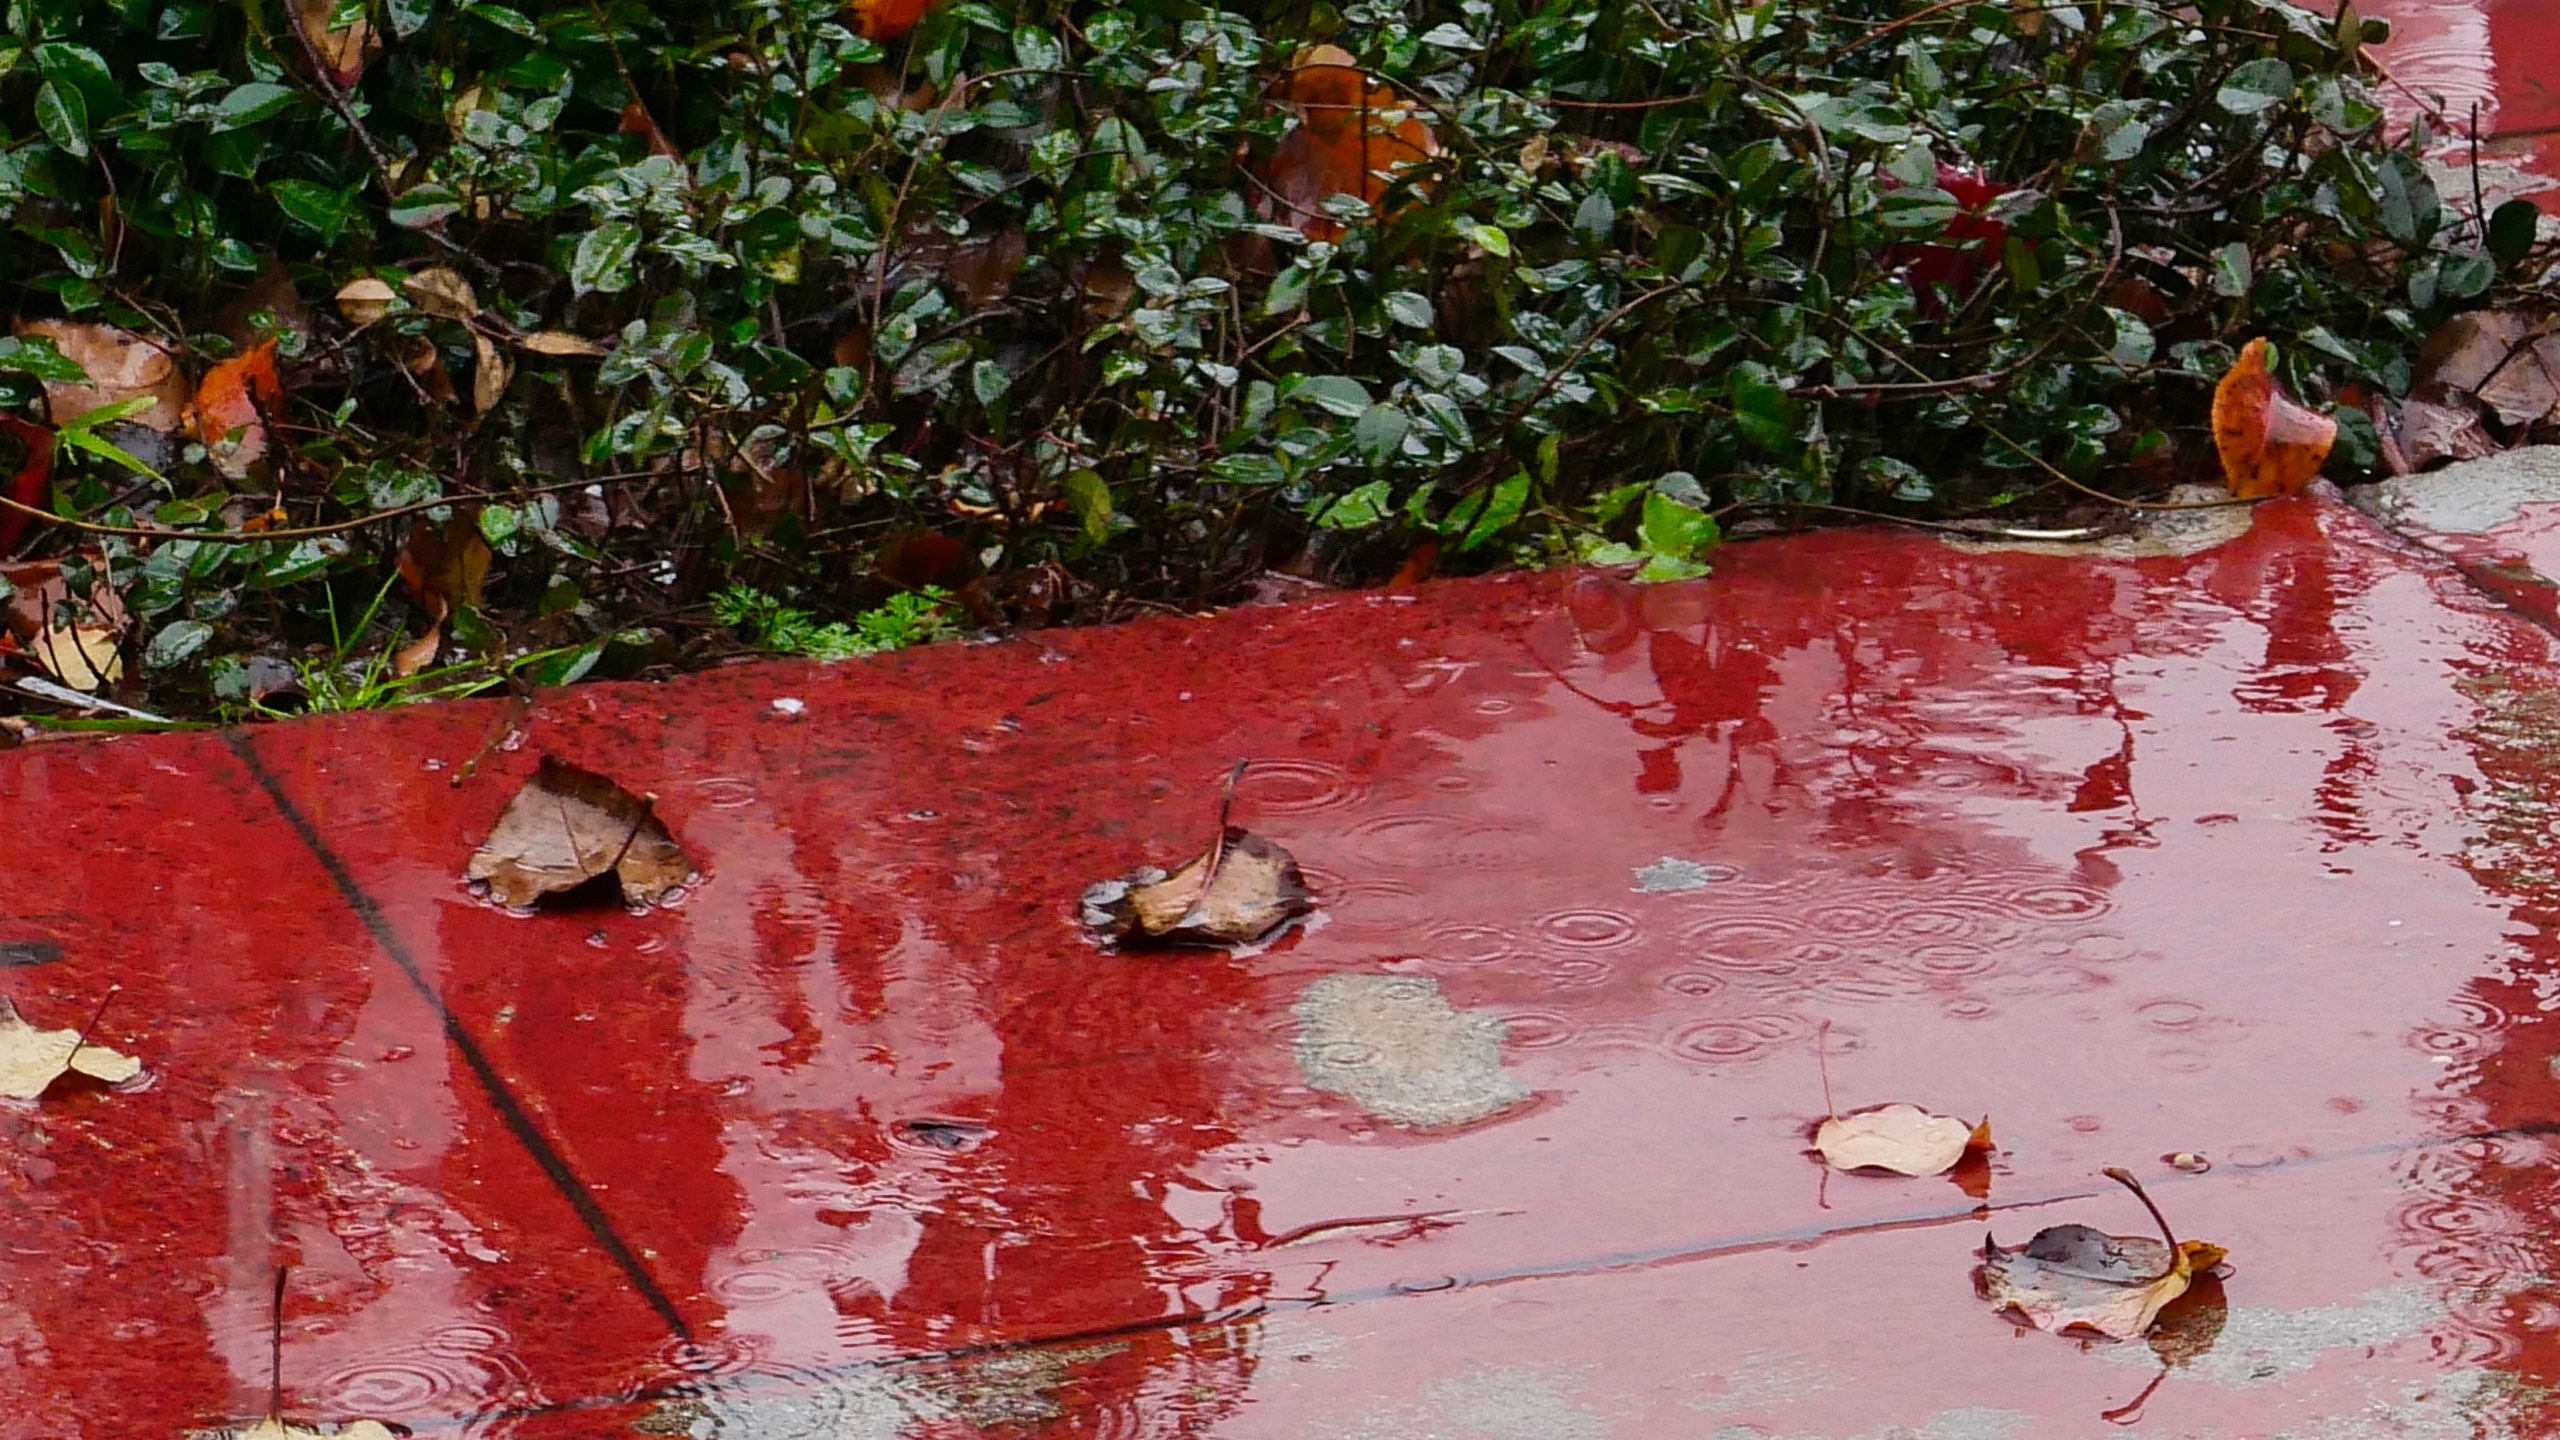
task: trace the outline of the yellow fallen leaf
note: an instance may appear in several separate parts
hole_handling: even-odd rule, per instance
[[[336,293],[335,300],[343,316],[352,324],[359,326],[368,325],[384,317],[398,298],[398,292],[388,283],[378,278],[369,276],[350,281]]]
[[[84,1042],[79,1029],[39,1030],[21,1017],[11,1001],[0,997],[0,1096],[22,1100],[38,1099],[63,1074],[74,1071],[111,1084],[129,1080],[141,1071],[140,1061],[97,1044]]]
[[[1987,1120],[1978,1126],[1954,1117],[1936,1115],[1914,1105],[1895,1103],[1827,1117],[1816,1131],[1814,1146],[1828,1164],[1839,1170],[1879,1169],[1914,1177],[1935,1176],[1953,1168],[1970,1149],[1991,1144]]]

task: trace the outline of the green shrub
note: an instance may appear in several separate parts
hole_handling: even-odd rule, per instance
[[[1335,579],[1376,579],[1430,538],[1446,570],[1592,554],[1688,574],[1715,527],[1677,513],[1796,501],[1944,512],[2035,493],[2063,474],[2106,485],[2135,457],[2196,450],[2207,385],[2249,333],[2276,335],[2295,386],[2316,397],[2341,380],[2405,389],[2409,340],[2498,281],[2484,227],[2442,206],[2410,140],[2390,146],[2358,52],[2381,25],[2265,0],[1736,3],[1732,0],[1285,0],[1245,14],[1178,2],[945,4],[903,39],[871,42],[819,0],[597,0],[516,8],[486,0],[337,0],[318,20],[382,44],[346,92],[316,70],[290,0],[7,0],[0,58],[0,311],[112,322],[167,338],[198,365],[285,321],[271,256],[315,314],[284,332],[291,454],[269,480],[297,525],[465,491],[513,498],[482,513],[502,557],[486,611],[517,645],[568,640],[536,601],[568,576],[596,634],[737,581],[843,616],[949,572],[901,576],[900,545],[920,529],[952,534],[994,607],[1028,621],[1096,617],[1139,602],[1217,600],[1255,569],[1305,551]],[[401,525],[285,545],[107,544],[147,623],[214,626],[188,665],[262,641],[315,585],[378,585]],[[1272,159],[1298,117],[1275,93],[1302,45],[1342,45],[1439,146],[1371,205],[1337,195],[1338,239],[1311,241],[1273,195]],[[218,528],[229,487],[192,451],[156,482],[86,454],[66,474],[63,509]],[[466,280],[480,315],[419,290],[361,329],[324,304],[346,282],[437,268]],[[0,405],[31,406],[36,384],[0,352]],[[492,354],[515,363],[484,414],[471,393]],[[601,359],[519,344],[539,331],[596,341]],[[596,476],[604,494],[534,486]]]

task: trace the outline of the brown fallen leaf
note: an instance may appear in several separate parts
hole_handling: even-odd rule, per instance
[[[570,891],[610,872],[616,879],[625,902],[635,906],[655,905],[696,878],[696,870],[653,811],[649,799],[632,795],[611,779],[546,755],[534,776],[516,793],[467,867],[466,877],[500,905],[526,909],[544,896]]]
[[[2003,1248],[1987,1237],[1982,1262],[1974,1274],[1979,1295],[2001,1310],[2052,1333],[2088,1332],[2118,1340],[2135,1338],[2148,1332],[2164,1307],[2187,1291],[2195,1275],[2219,1265],[2226,1252],[2211,1243],[2177,1240],[2161,1213],[2129,1171],[2109,1166],[2103,1173],[2130,1189],[2160,1227],[2162,1238],[2116,1236],[2076,1223],[2041,1230],[2022,1247]]]
[[[387,282],[376,277],[364,276],[349,282],[337,291],[334,298],[342,316],[351,324],[359,326],[369,325],[384,317],[399,298],[399,293]]]
[[[75,1072],[112,1084],[129,1080],[141,1072],[139,1060],[85,1040],[85,1029],[40,1030],[22,1018],[11,1001],[0,996],[0,1096],[21,1100],[37,1100],[64,1074]]]
[[[423,609],[440,620],[457,608],[479,606],[494,553],[479,529],[477,508],[458,505],[442,525],[422,517],[414,523],[397,560],[398,575],[407,593]]]
[[[58,428],[104,406],[140,397],[152,402],[121,422],[170,435],[180,430],[193,392],[174,355],[157,343],[112,325],[41,319],[17,326],[20,335],[45,338],[86,373],[86,382],[45,382],[50,421]]]
[[[1242,945],[1257,941],[1313,907],[1295,859],[1280,845],[1228,823],[1236,783],[1248,762],[1239,762],[1229,773],[1219,808],[1218,833],[1208,849],[1169,875],[1155,867],[1144,867],[1125,877],[1092,885],[1083,896],[1083,919],[1088,926],[1108,938],[1129,945]]]
[[[2417,388],[2401,405],[2395,434],[2403,458],[2411,470],[2424,471],[2439,464],[2483,458],[2500,449],[2482,422],[2478,406],[2472,399],[2440,382],[2430,382]]]
[[[1916,1177],[1935,1176],[1953,1169],[1971,1150],[1988,1150],[1992,1143],[1988,1118],[1978,1125],[1899,1102],[1826,1117],[1815,1131],[1814,1148],[1832,1168],[1844,1171],[1875,1169]]]
[[[2212,428],[2229,490],[2244,499],[2297,494],[2318,474],[2336,440],[2337,424],[2332,417],[2300,404],[2284,391],[2267,368],[2268,344],[2263,338],[2248,341],[2235,365],[2218,384],[2212,408]]]
[[[472,285],[459,272],[447,267],[432,267],[407,276],[402,283],[402,288],[412,302],[429,314],[445,319],[468,320],[478,315],[481,308]]]
[[[2440,381],[2459,390],[2477,392],[2508,362],[2515,350],[2531,341],[2538,331],[2535,322],[2514,311],[2476,310],[2457,315],[2438,328],[2421,346],[2416,373],[2418,381]]]
[[[529,353],[562,358],[588,358],[601,357],[607,353],[605,347],[597,342],[568,332],[553,330],[542,330],[526,334],[515,342],[522,349]]]
[[[483,415],[495,407],[504,396],[513,375],[513,361],[486,335],[476,331],[472,334],[477,355],[473,378],[473,409]]]
[[[2560,337],[2547,337],[2519,348],[2475,392],[2506,427],[2531,426],[2560,408],[2560,380],[2555,380],[2551,362],[2560,358]]]

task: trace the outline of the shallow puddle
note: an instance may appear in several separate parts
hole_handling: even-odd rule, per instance
[[[483,705],[0,755],[0,793],[46,824],[17,832],[0,987],[42,1024],[69,1023],[120,982],[102,1038],[145,1059],[150,1079],[0,1112],[0,1436],[169,1436],[264,1409],[270,1265],[295,1265],[283,1355],[289,1412],[487,1436],[1150,1436],[1546,1440],[2088,1435],[2124,1422],[2191,1436],[2546,1434],[2560,1086],[2544,1015],[2560,954],[2552,642],[2341,505],[2289,501],[2199,554],[2113,561],[1963,551],[1920,536],[1848,532],[1729,548],[1709,582],[1640,588],[1598,574],[1529,575],[822,666],[772,665],[547,696],[521,747],[450,783],[497,713]],[[680,907],[512,916],[472,901],[460,867],[545,750],[643,791],[705,875]],[[2233,1255],[2151,1344],[2085,1345],[2009,1326],[1973,1296],[1975,1254],[2063,1221],[2145,1232],[2104,1165],[2133,1167],[2180,1229]],[[1239,756],[1236,820],[1295,852],[1321,908],[1262,954],[1111,955],[1085,938],[1077,900],[1090,881],[1197,854]],[[1950,1181],[1827,1175],[1804,1151],[1825,1106],[1818,1036],[1839,1107],[1902,1099],[1994,1123],[1987,1199]]]

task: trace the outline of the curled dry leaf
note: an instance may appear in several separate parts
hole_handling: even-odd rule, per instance
[[[173,354],[156,343],[112,325],[42,319],[17,326],[20,334],[48,339],[62,355],[79,365],[87,377],[86,382],[45,382],[49,417],[56,426],[66,425],[98,408],[136,398],[147,398],[152,402],[123,421],[169,435],[182,427],[192,391]]]
[[[1953,1168],[1970,1150],[1988,1150],[1992,1143],[1988,1118],[1978,1125],[1897,1102],[1825,1118],[1813,1138],[1816,1150],[1832,1168],[1844,1171],[1877,1169],[1915,1177],[1940,1175]]]
[[[2206,1242],[2178,1241],[2137,1180],[2123,1169],[2110,1167],[2103,1173],[2130,1189],[2160,1227],[2162,1238],[2116,1236],[2077,1224],[2047,1227],[2019,1248],[2003,1248],[1988,1238],[1975,1277],[1978,1293],[2001,1310],[2052,1333],[2087,1332],[2122,1341],[2148,1332],[2164,1307],[2186,1292],[2196,1274],[2221,1264],[2225,1251]]]
[[[84,603],[74,604],[70,584],[59,562],[48,560],[0,566],[0,577],[9,581],[13,591],[5,607],[8,642],[53,678],[83,693],[98,690],[123,678],[122,642],[130,621],[123,604],[103,578],[92,587]]]
[[[433,267],[405,277],[402,288],[412,302],[431,315],[447,319],[468,320],[479,314],[481,307],[468,280],[450,267]]]
[[[854,30],[865,39],[878,40],[896,38],[909,32],[939,0],[852,0],[850,16]]]
[[[1313,905],[1295,859],[1281,846],[1228,822],[1236,782],[1246,767],[1242,761],[1228,775],[1219,811],[1217,836],[1207,850],[1169,875],[1155,867],[1144,867],[1121,879],[1098,883],[1085,892],[1082,902],[1084,923],[1105,937],[1126,944],[1195,945],[1241,945],[1259,941]]]
[[[21,1100],[37,1099],[66,1073],[76,1072],[112,1084],[129,1080],[141,1072],[139,1060],[85,1040],[78,1029],[41,1030],[22,1018],[11,1001],[0,997],[0,1096]]]
[[[2228,489],[2237,497],[2250,499],[2300,493],[2319,472],[2335,443],[2338,425],[2332,417],[2304,406],[2288,395],[2267,368],[2268,344],[2263,338],[2251,340],[2217,387],[2212,410],[2212,426]]]
[[[502,905],[523,910],[545,896],[571,891],[602,875],[614,875],[625,903],[640,907],[658,903],[695,878],[695,869],[644,798],[635,796],[608,778],[546,755],[534,776],[512,797],[489,836],[469,862],[465,877]]]
[[[338,290],[334,298],[342,315],[349,323],[359,326],[370,325],[387,315],[400,294],[387,281],[367,275],[349,282]]]
[[[381,43],[368,20],[357,18],[341,28],[330,24],[338,0],[295,0],[294,8],[299,25],[334,85],[343,90],[356,84]]]
[[[276,342],[270,338],[210,368],[197,390],[192,411],[193,429],[219,471],[230,480],[246,479],[268,451],[269,439],[267,420],[281,407],[283,396],[275,362]]]
[[[1313,240],[1338,240],[1345,228],[1322,211],[1323,202],[1335,194],[1350,194],[1374,205],[1386,194],[1399,172],[1440,153],[1435,133],[1414,113],[1415,105],[1372,81],[1347,50],[1329,44],[1310,47],[1296,58],[1280,94],[1299,121],[1274,149],[1263,179],[1268,192],[1258,201],[1265,215],[1292,225]]]

